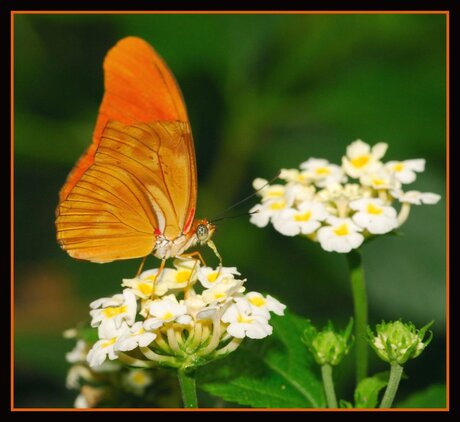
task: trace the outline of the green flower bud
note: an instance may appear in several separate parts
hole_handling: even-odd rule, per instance
[[[383,322],[376,326],[376,336],[368,326],[368,340],[370,345],[381,359],[391,364],[396,363],[400,365],[404,364],[408,360],[418,357],[430,342],[433,335],[430,330],[428,337],[424,342],[425,333],[426,335],[428,328],[433,324],[433,320],[419,330],[411,323],[404,323],[399,320],[392,322]]]
[[[328,364],[336,366],[342,361],[343,356],[347,354],[353,341],[351,337],[351,332],[353,324],[353,320],[351,319],[345,330],[337,333],[334,329],[333,324],[329,321],[327,325],[323,330],[318,332],[315,327],[311,325],[307,328],[305,330],[301,339],[313,355],[316,362],[320,365]]]

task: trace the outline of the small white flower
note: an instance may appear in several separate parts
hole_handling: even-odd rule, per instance
[[[257,292],[248,292],[245,296],[251,306],[252,314],[255,315],[259,315],[263,316],[268,319],[270,318],[270,312],[273,312],[278,315],[284,315],[284,311],[287,306],[283,304],[276,299],[269,295],[265,297],[261,294]]]
[[[98,337],[101,339],[110,339],[119,337],[119,336],[129,332],[129,325],[123,320],[120,326],[116,326],[114,319],[110,319],[102,321],[98,328]]]
[[[391,191],[391,194],[396,198],[402,203],[407,203],[415,205],[428,204],[436,204],[441,198],[441,196],[435,193],[428,192],[424,193],[417,191],[413,190],[405,192],[401,191]]]
[[[198,279],[205,288],[210,288],[214,286],[220,282],[224,278],[235,275],[240,275],[240,274],[235,267],[222,267],[215,269],[208,267],[201,267],[198,272]]]
[[[89,312],[92,317],[91,326],[96,327],[105,322],[112,321],[118,328],[125,320],[129,325],[133,323],[135,318],[137,305],[136,298],[133,292],[129,289],[125,289],[122,295],[116,295],[112,298],[106,299],[106,298],[93,302],[90,306],[93,308],[100,306],[104,307],[101,309],[94,309]]]
[[[329,225],[321,228],[317,231],[317,236],[322,248],[327,251],[332,251],[342,253],[347,253],[361,245],[364,240],[363,234],[359,233],[362,229],[353,223],[351,219],[345,218],[330,217],[326,220]]]
[[[397,212],[393,207],[384,205],[383,201],[377,198],[363,198],[352,202],[348,205],[351,209],[357,211],[353,216],[352,219],[357,225],[368,230],[371,234],[384,234],[390,232],[398,226],[397,217]]]
[[[153,378],[150,371],[139,369],[132,369],[126,374],[124,374],[122,382],[124,386],[127,390],[132,392],[137,395],[142,395],[147,387],[153,383]]]
[[[269,223],[271,218],[276,215],[281,211],[291,206],[297,199],[297,194],[305,195],[304,187],[298,184],[289,184],[291,185],[282,186],[282,195],[270,196],[268,194],[262,199],[262,203],[254,205],[249,211],[251,215],[250,220],[251,223],[259,227],[264,227]],[[309,188],[307,192],[310,192]]]
[[[70,367],[66,377],[66,387],[69,389],[79,389],[81,386],[81,380],[87,381],[94,381],[95,379],[93,372],[88,368],[86,364],[77,364]],[[86,354],[85,356],[85,362],[86,360]]]
[[[91,407],[87,400],[83,394],[79,394],[76,398],[74,404],[74,408],[82,408],[82,409]]]
[[[279,178],[288,182],[292,182],[298,184],[308,184],[312,180],[311,175],[307,173],[309,172],[304,171],[300,171],[296,169],[281,169],[281,171],[279,175]]]
[[[63,333],[63,337],[67,339],[76,338],[78,334],[78,333],[77,329],[73,328],[72,328],[65,330]]]
[[[363,186],[369,186],[377,190],[383,190],[398,189],[401,185],[400,181],[395,177],[395,174],[389,171],[385,168],[381,168],[374,172],[365,173],[360,177],[360,181]]]
[[[199,265],[199,261],[192,259],[182,260],[184,259],[175,259],[174,262],[175,270],[166,268],[163,271],[165,272],[164,277],[164,283],[167,285],[169,289],[182,289],[190,285],[193,285],[196,280],[197,272]]]
[[[290,206],[286,198],[282,197],[278,199],[271,199],[266,201],[261,204],[257,204],[250,209],[249,213],[251,214],[250,218],[250,222],[255,225],[259,227],[265,227],[270,221],[270,219],[284,209]]]
[[[385,168],[386,168],[395,175],[396,179],[400,182],[404,184],[408,184],[414,182],[416,179],[416,172],[423,172],[425,169],[425,159],[411,159],[413,160],[397,161],[391,161],[385,164]]]
[[[159,327],[165,323],[176,322],[180,324],[189,324],[192,320],[191,316],[186,314],[188,308],[183,304],[178,303],[175,295],[169,295],[163,298],[153,301],[150,306],[149,312],[152,317],[144,321],[144,328],[149,331]]]
[[[282,234],[288,236],[295,236],[299,234],[311,234],[322,224],[319,222],[325,220],[328,216],[328,214],[324,207],[321,203],[309,202],[303,202],[298,207],[298,209],[290,208],[281,211],[273,220],[273,225],[276,230]]]
[[[251,306],[247,300],[243,299],[232,305],[224,312],[221,319],[223,322],[228,323],[227,332],[235,338],[242,338],[246,337],[254,339],[260,339],[272,334],[273,328],[268,323],[268,319],[261,315],[253,315]]]
[[[73,350],[67,353],[66,354],[66,361],[70,363],[82,362],[86,360],[87,348],[88,350],[87,343],[83,340],[79,339],[76,344]]]
[[[168,287],[164,280],[163,273],[158,278],[157,276],[159,269],[153,269],[151,270],[147,270],[140,274],[138,278],[128,279],[123,279],[123,286],[131,288],[132,292],[138,297],[142,299],[148,299],[154,296],[162,296],[168,291]]]
[[[196,280],[196,274],[200,266],[200,261],[196,259],[189,259],[178,258],[174,259],[173,264],[176,268],[178,271],[187,270],[189,271],[189,275],[193,278],[192,279]]]
[[[345,176],[342,168],[338,165],[332,164],[328,161],[324,159],[310,158],[310,159],[300,164],[301,169],[305,170],[306,174],[311,178],[318,187],[325,187],[331,184],[342,183],[346,181],[346,176]]]
[[[189,295],[183,302],[187,309],[187,314],[192,316],[192,318],[196,319],[196,315],[204,308],[206,307],[206,304],[203,299],[202,296],[197,294],[193,291],[191,291]]]
[[[202,298],[206,304],[210,304],[221,303],[232,297],[236,293],[240,293],[244,291],[244,287],[242,287],[243,281],[227,277],[222,279],[221,282],[214,286],[209,289],[204,290],[202,293]]]
[[[260,193],[261,193],[264,188],[269,185],[267,180],[263,178],[257,178],[253,180],[252,185],[254,189]]]
[[[270,185],[266,179],[260,178],[256,178],[253,182],[253,188],[257,191],[258,195],[262,197],[262,200],[267,199],[275,199],[283,196],[285,191],[285,186],[280,184]]]
[[[116,294],[111,297],[103,298],[98,299],[90,303],[90,308],[93,309],[119,306],[124,303],[124,298],[123,294],[119,293],[121,294]]]
[[[134,349],[138,347],[146,347],[154,341],[157,335],[154,333],[146,331],[143,326],[143,323],[139,321],[134,324],[130,329],[129,333],[119,336],[115,344],[115,350],[125,351],[129,351]]]
[[[284,197],[285,192],[285,185],[280,184],[276,184],[270,185],[266,179],[258,178],[253,181],[253,186],[254,188],[262,199],[262,201],[277,199]]]
[[[117,359],[117,354],[114,349],[114,347],[117,337],[109,339],[102,339],[96,342],[88,353],[87,357],[87,361],[91,367],[96,367],[101,365],[105,361],[107,357],[111,360]]]
[[[357,140],[347,147],[346,156],[342,157],[342,166],[344,170],[350,177],[357,178],[368,172],[375,172],[381,165],[380,159],[384,156],[388,146],[386,143],[378,143],[371,148],[369,145],[361,140]]]

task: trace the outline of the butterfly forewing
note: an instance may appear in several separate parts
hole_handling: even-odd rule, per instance
[[[56,223],[58,242],[72,257],[98,262],[102,262],[146,256],[154,249],[156,234],[161,233],[171,240],[182,233],[193,216],[196,200],[196,168],[192,137],[181,95],[173,76],[153,49],[142,40],[131,37],[119,42],[108,54],[104,63],[106,92],[100,110],[92,144],[70,175],[66,184],[61,191]]]
[[[105,92],[101,103],[91,145],[69,175],[67,182],[60,191],[60,200],[65,199],[74,185],[94,160],[94,156],[107,122],[113,120],[126,124],[159,121],[188,121],[186,109],[180,90],[172,73],[155,50],[145,41],[136,37],[128,37],[121,40],[107,53],[103,63]],[[193,142],[191,146],[193,152]]]

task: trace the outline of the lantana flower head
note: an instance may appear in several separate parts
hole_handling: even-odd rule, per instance
[[[90,348],[81,342],[68,358],[80,360],[84,357],[91,370],[95,370],[110,361],[134,367],[166,366],[185,369],[203,364],[211,360],[224,356],[237,348],[245,337],[252,339],[261,339],[271,334],[273,329],[269,322],[272,312],[281,316],[284,312],[285,306],[271,296],[265,296],[257,292],[245,293],[244,281],[235,267],[224,267],[212,268],[202,265],[194,259],[175,259],[173,268],[154,269],[145,271],[135,278],[122,280],[123,293],[91,302],[91,326],[97,329],[97,339]]]
[[[360,140],[355,140],[347,149],[340,166],[321,158],[311,158],[301,163],[298,169],[282,169],[278,178],[286,183],[269,184],[265,179],[257,178],[253,184],[262,201],[251,208],[250,222],[259,227],[264,227],[271,223],[278,232],[287,236],[304,236],[319,243],[324,250],[333,252],[346,253],[361,246],[366,239],[378,235],[389,233],[401,226],[407,219],[411,205],[434,204],[440,200],[440,196],[434,193],[424,193],[412,190],[404,191],[403,186],[415,181],[418,174],[425,170],[425,159],[394,160],[386,162],[382,161],[388,147],[387,143],[378,143],[372,146]]]

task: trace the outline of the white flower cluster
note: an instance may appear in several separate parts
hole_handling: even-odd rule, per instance
[[[402,161],[390,161],[385,163],[381,161],[388,147],[386,143],[379,143],[371,147],[359,139],[348,146],[341,167],[324,159],[311,158],[300,164],[300,169],[282,169],[279,177],[285,184],[270,184],[264,179],[255,179],[253,185],[262,199],[260,204],[255,205],[251,210],[250,221],[258,227],[265,227],[271,222],[274,228],[283,235],[289,236],[304,235],[319,243],[324,250],[345,253],[359,247],[367,237],[391,232],[404,223],[409,214],[410,205],[433,204],[439,202],[440,196],[433,193],[422,193],[415,190],[404,192],[401,186],[414,182],[417,174],[425,170],[425,159],[414,159]],[[401,204],[399,212],[393,207],[395,200]]]
[[[106,361],[98,367],[90,368],[86,359],[88,351],[91,347],[89,342],[78,336],[78,330],[74,329],[69,329],[63,334],[67,338],[73,338],[77,340],[74,349],[66,354],[66,361],[72,364],[68,371],[66,381],[66,388],[80,391],[74,402],[74,407],[79,408],[91,408],[96,407],[102,402],[112,396],[115,389],[120,390],[124,396],[131,394],[135,396],[140,396],[144,395],[147,388],[153,384],[153,377],[150,370],[131,368],[123,365],[117,361]]]
[[[215,269],[201,265],[197,259],[175,259],[173,268],[156,269],[145,271],[135,278],[122,280],[123,292],[107,298],[98,299],[90,304],[91,325],[98,329],[98,340],[87,354],[87,361],[91,367],[98,367],[108,359],[121,361],[132,366],[147,367],[158,365],[184,368],[198,365],[229,353],[237,348],[243,338],[261,339],[273,333],[269,323],[270,311],[282,316],[286,307],[273,297],[254,292],[245,293],[244,281],[235,277],[240,275],[235,267],[219,267]]]

